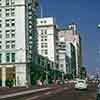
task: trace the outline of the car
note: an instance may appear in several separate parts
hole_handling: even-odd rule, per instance
[[[59,85],[63,85],[64,84],[64,80],[57,80],[57,84]]]
[[[87,81],[82,79],[80,79],[76,81],[75,85],[75,89],[79,89],[82,90],[83,89],[87,89],[88,87]]]

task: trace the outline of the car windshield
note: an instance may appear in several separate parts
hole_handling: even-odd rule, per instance
[[[84,81],[77,81],[80,83],[84,83]]]

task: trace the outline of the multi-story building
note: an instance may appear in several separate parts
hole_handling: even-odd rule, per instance
[[[80,36],[77,32],[76,30],[77,28],[75,24],[71,24],[67,27],[69,28],[64,28],[58,29],[58,34],[59,40],[60,42],[60,39],[64,41],[64,42],[68,42],[72,43],[75,48],[75,52],[76,62],[76,76],[79,76],[80,71],[79,73],[81,65],[81,40]]]
[[[43,18],[38,18],[37,21],[37,25],[38,39],[38,50],[39,54],[43,56],[48,58],[50,60],[54,62],[56,62],[56,34],[57,36],[56,31],[56,25],[55,21],[53,17],[47,17]]]
[[[69,75],[71,75],[71,78],[75,78],[76,76],[76,63],[75,50],[75,46],[71,43],[70,42],[66,42],[66,73]]]
[[[32,63],[35,63],[36,60],[35,59],[37,52],[36,48],[37,42],[37,36],[35,31],[36,26],[33,24],[36,24],[35,16],[36,12],[36,7],[37,3],[36,0],[0,0],[0,75],[1,85],[4,86],[8,85],[8,81],[11,80],[15,80],[15,85],[18,86],[23,86],[27,83],[26,82],[30,83],[30,72]]]

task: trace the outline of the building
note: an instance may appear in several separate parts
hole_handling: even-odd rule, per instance
[[[69,27],[63,28],[58,28],[58,35],[59,41],[62,40],[65,42],[69,42],[72,43],[75,48],[75,52],[76,62],[76,76],[78,77],[80,73],[80,68],[82,64],[81,59],[81,40],[80,36],[77,32],[77,29],[76,24],[73,23],[68,26]]]
[[[28,83],[31,84],[31,79],[30,74],[32,66],[36,61],[37,47],[37,40],[36,25],[36,11],[37,1],[35,0],[0,0],[0,76],[1,84],[3,87],[7,86],[9,82],[15,80],[15,86],[25,86],[27,82]]]
[[[67,75],[71,75],[71,78],[75,78],[76,76],[76,61],[75,52],[75,48],[73,44],[69,42],[70,43],[66,42],[66,71]]]
[[[56,25],[55,21],[53,17],[46,17],[42,18],[38,18],[37,21],[37,25],[38,39],[38,50],[39,54],[43,56],[48,58],[50,60],[54,62],[56,62],[57,59],[56,54],[56,34],[57,36],[56,31]]]

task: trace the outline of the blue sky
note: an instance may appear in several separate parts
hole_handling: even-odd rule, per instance
[[[82,40],[82,58],[83,64],[87,69],[88,72],[94,72],[97,66],[98,70],[100,69],[100,54],[98,53],[100,49],[100,29],[97,28],[97,26],[100,22],[100,0],[39,0],[39,5],[42,6],[43,10],[43,15],[46,16],[54,16],[56,19],[57,24],[62,27],[66,25],[66,26],[71,23],[74,22],[78,25],[78,32],[80,33]]]

